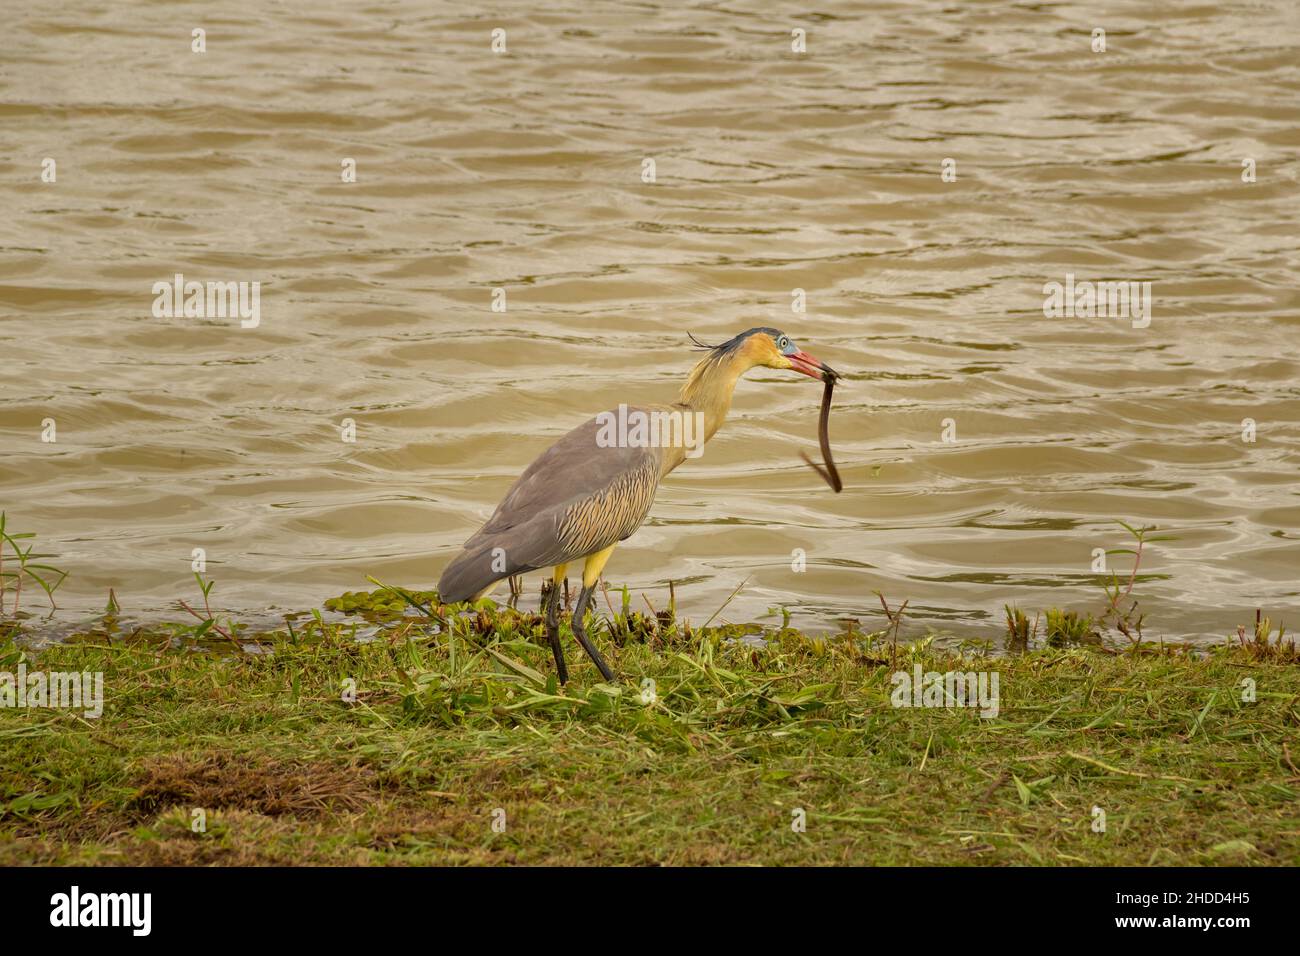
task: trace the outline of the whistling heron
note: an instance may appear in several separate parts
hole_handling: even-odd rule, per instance
[[[539,456],[517,479],[489,519],[445,569],[437,585],[442,602],[451,603],[483,597],[502,579],[541,568],[554,568],[552,580],[543,585],[542,609],[561,684],[568,680],[559,634],[560,584],[570,563],[583,560],[582,587],[571,619],[572,632],[607,681],[615,678],[586,634],[584,620],[594,588],[617,543],[633,535],[647,516],[661,479],[697,451],[688,445],[692,422],[703,425],[699,445],[711,438],[725,420],[738,378],[757,366],[795,371],[829,383],[839,374],[797,347],[782,331],[767,327],[751,329],[714,348],[694,367],[675,404],[626,407],[596,417],[575,428]],[[684,426],[652,441],[655,429],[636,431],[636,421],[681,422]],[[615,414],[620,422],[633,421],[634,428],[610,441]]]

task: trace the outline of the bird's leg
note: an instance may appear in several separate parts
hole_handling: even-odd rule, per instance
[[[545,616],[548,639],[556,662],[559,682],[563,684],[567,683],[567,672],[560,640],[558,615],[560,598],[558,585],[552,581],[543,582],[542,593],[542,610]]]
[[[572,631],[583,648],[596,665],[606,680],[611,682],[615,680],[614,674],[603,660],[587,636],[583,622],[594,589],[594,585],[590,587],[584,586],[580,593],[571,622]]]

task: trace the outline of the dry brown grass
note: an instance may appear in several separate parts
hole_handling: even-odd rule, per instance
[[[200,807],[216,810],[238,810],[270,817],[289,816],[306,818],[343,811],[358,811],[379,800],[380,790],[374,772],[362,767],[332,765],[321,762],[298,763],[282,762],[263,757],[212,753],[197,755],[178,755],[156,758],[142,764],[134,782],[139,791],[127,809],[141,819],[148,819],[171,807]]]

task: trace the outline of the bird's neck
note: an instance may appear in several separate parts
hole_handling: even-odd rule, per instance
[[[729,411],[736,382],[745,370],[738,361],[708,356],[696,365],[680,392],[678,403],[704,415],[704,437],[706,442],[711,439],[724,422]]]

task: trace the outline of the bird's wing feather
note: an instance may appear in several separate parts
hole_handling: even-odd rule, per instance
[[[534,460],[510,487],[492,515],[474,537],[496,534],[534,518],[541,512],[599,492],[620,475],[635,470],[650,456],[657,462],[660,449],[633,447],[602,447],[597,444],[598,422],[593,418],[567,433]]]
[[[566,434],[528,466],[512,486],[485,525],[464,545],[470,551],[490,539],[506,540],[516,528],[521,532],[514,544],[517,555],[535,567],[561,563],[600,550],[632,534],[645,518],[657,488],[663,448],[603,446],[596,441],[601,425],[595,417]]]
[[[467,541],[462,551],[444,569],[437,588],[445,601],[465,600],[506,576],[570,562],[603,550],[631,535],[643,522],[653,503],[664,463],[665,448],[659,445],[630,445],[597,441],[604,423],[597,417],[572,430],[534,460],[513,484],[486,524]],[[628,409],[645,412],[672,411],[666,407]]]

